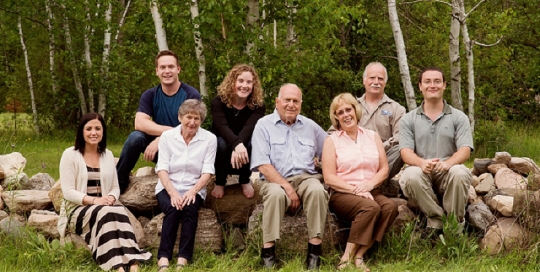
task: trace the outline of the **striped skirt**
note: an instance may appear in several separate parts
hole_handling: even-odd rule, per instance
[[[96,261],[103,270],[108,270],[115,269],[138,262],[140,263],[148,260],[152,257],[151,253],[139,249],[133,229],[131,225],[125,209],[122,205],[107,206],[101,205],[88,205],[75,208],[71,217],[71,222],[75,227],[75,233],[83,238],[89,246],[92,254],[92,258]]]

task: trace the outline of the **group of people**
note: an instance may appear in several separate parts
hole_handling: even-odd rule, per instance
[[[125,208],[118,203],[118,196],[129,187],[129,176],[142,152],[146,160],[155,161],[159,180],[155,189],[156,198],[164,215],[161,239],[157,258],[159,271],[169,269],[180,221],[182,225],[175,268],[180,269],[192,260],[199,209],[207,195],[206,186],[212,175],[216,176],[212,197],[223,198],[227,174],[238,174],[244,196],[251,199],[255,194],[249,178],[252,171],[260,172],[260,192],[263,202],[261,259],[264,267],[272,268],[276,261],[276,243],[280,238],[280,227],[286,212],[295,213],[302,209],[307,218],[308,246],[306,265],[308,270],[319,269],[322,252],[321,247],[328,211],[352,225],[345,250],[338,264],[338,269],[354,266],[364,271],[369,271],[363,256],[375,242],[380,242],[398,214],[397,205],[383,195],[378,187],[393,177],[407,164],[399,182],[404,195],[417,202],[427,218],[427,228],[442,229],[442,215],[453,213],[463,225],[468,191],[472,177],[464,164],[473,148],[469,122],[465,114],[447,104],[442,97],[447,84],[440,68],[426,68],[420,75],[418,83],[424,99],[420,106],[410,112],[386,95],[384,91],[388,78],[386,68],[379,62],[370,63],[364,71],[363,80],[366,91],[359,99],[348,93],[342,93],[333,99],[328,113],[333,126],[327,132],[312,120],[300,114],[302,103],[302,91],[297,85],[289,83],[282,86],[276,99],[274,111],[266,116],[261,82],[255,68],[241,63],[231,69],[218,88],[218,96],[211,101],[212,129],[208,131],[200,127],[207,115],[207,108],[196,89],[179,80],[180,66],[175,52],[167,50],[158,53],[155,60],[156,72],[161,84],[142,93],[135,119],[135,129],[126,140],[115,170],[112,153],[106,149],[106,128],[102,116],[94,113],[84,114],[78,127],[75,145],[64,152],[60,165],[60,178],[65,200],[58,225],[62,237],[71,234],[82,236],[90,247],[94,259],[104,270],[137,271],[139,263],[150,259],[151,255],[138,247]]]

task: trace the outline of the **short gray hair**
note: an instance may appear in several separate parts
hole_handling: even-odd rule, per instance
[[[187,99],[189,100],[185,100],[179,108],[178,112],[178,116],[181,118],[185,115],[190,113],[199,115],[201,119],[201,124],[205,119],[207,115],[207,108],[204,102],[201,101],[196,99]]]
[[[386,68],[382,63],[378,62],[370,62],[365,68],[363,74],[363,80],[365,80],[367,75],[367,69],[371,66],[375,65],[379,65],[384,69],[385,73],[385,75],[384,82],[387,83],[388,79],[388,73]]]

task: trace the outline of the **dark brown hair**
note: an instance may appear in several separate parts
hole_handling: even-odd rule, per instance
[[[92,112],[83,115],[81,118],[77,129],[75,142],[74,149],[79,151],[80,153],[84,155],[85,149],[85,144],[86,144],[83,133],[84,128],[87,123],[92,120],[99,120],[102,126],[103,132],[102,140],[98,144],[98,153],[103,154],[106,149],[107,135],[107,131],[104,119],[100,114]]]

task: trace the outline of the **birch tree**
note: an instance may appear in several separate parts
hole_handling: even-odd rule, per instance
[[[91,17],[89,4],[88,0],[85,0],[86,18],[86,23],[84,35],[84,52],[86,67],[87,92],[88,94],[88,105],[90,113],[95,111],[94,103],[94,99],[92,83],[92,70],[93,66],[91,56],[90,41],[90,37],[93,31],[91,24],[92,19]],[[99,3],[98,6],[99,8]]]
[[[296,12],[296,6],[292,5],[290,5],[288,1],[287,4],[287,16],[288,20],[287,27],[286,40],[286,44],[287,46],[291,46],[295,41],[296,43],[296,38],[293,19]],[[293,3],[295,2],[293,1],[289,1]]]
[[[99,95],[98,113],[105,117],[106,103],[107,103],[106,98],[106,94],[107,90],[106,85],[107,85],[108,69],[108,63],[110,51],[111,41],[111,26],[110,26],[112,10],[112,4],[110,1],[108,7],[105,12],[105,16],[106,28],[104,34],[103,51],[101,71],[101,89]]]
[[[248,14],[247,12],[246,22],[247,28],[251,35],[249,35],[250,39],[248,39],[246,47],[246,55],[251,56],[252,49],[254,45],[254,42],[252,41],[255,24],[259,21],[260,16],[259,5],[259,0],[248,0]]]
[[[78,71],[73,47],[72,42],[71,34],[68,20],[67,15],[64,14],[63,22],[65,34],[67,52],[69,56],[68,56],[75,86],[78,92],[81,108],[82,114],[89,112],[86,105],[86,101],[83,90]],[[65,13],[66,11],[65,4],[62,4],[62,7]]]
[[[460,58],[459,43],[462,14],[460,10],[459,0],[452,0],[451,4],[452,8],[452,13],[450,30],[449,41],[449,49],[450,69],[451,91],[452,105],[459,110],[463,111],[463,105],[461,95],[461,65]]]
[[[53,100],[54,107],[56,112],[58,112],[58,106],[56,102],[57,86],[57,82],[55,74],[55,42],[53,30],[52,22],[54,18],[52,11],[50,7],[50,0],[45,0],[45,4],[47,15],[47,27],[49,39],[49,68],[51,79],[51,86],[52,90]]]
[[[39,134],[39,128],[37,120],[37,112],[34,94],[32,75],[29,63],[27,49],[25,44],[24,39],[21,20],[21,15],[19,14],[17,18],[17,25],[18,27],[20,40],[24,56],[25,64],[27,75],[28,84],[31,97],[31,104],[33,116],[33,121],[36,132]]]
[[[414,91],[411,81],[405,45],[400,25],[397,11],[396,6],[396,0],[388,0],[389,19],[392,29],[397,51],[399,67],[401,78],[407,103],[407,107],[409,111],[414,110],[417,106]]]
[[[195,47],[196,55],[199,65],[198,72],[200,86],[200,90],[201,96],[205,96],[208,94],[206,86],[206,74],[205,59],[203,51],[204,47],[199,29],[199,25],[196,21],[196,19],[199,15],[199,12],[197,0],[191,0],[191,6],[190,8],[191,16],[194,26],[193,34],[195,43]]]
[[[151,0],[150,6],[152,17],[154,22],[156,37],[156,39],[159,51],[168,50],[167,40],[166,35],[165,29],[163,27],[163,22],[160,15],[157,3],[157,0]]]

